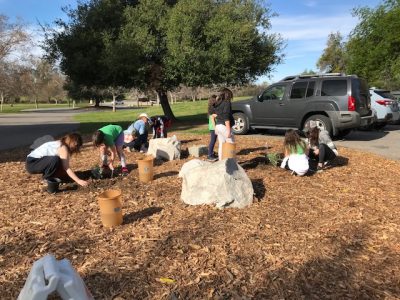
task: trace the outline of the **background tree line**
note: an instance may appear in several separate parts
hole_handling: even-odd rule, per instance
[[[347,40],[338,32],[329,34],[327,41],[327,45],[317,63],[317,67],[322,71],[327,72],[343,72],[349,74],[355,74],[366,79],[370,85],[382,88],[393,90],[400,89],[400,1],[396,0],[385,0],[375,8],[363,7],[354,9],[353,14],[359,18],[359,22],[348,36]]]
[[[58,69],[53,67],[49,62],[45,60],[30,54],[30,49],[33,45],[33,41],[24,24],[19,19],[15,22],[10,22],[6,16],[0,14],[0,110],[2,111],[4,103],[17,103],[21,101],[34,102],[37,104],[40,99],[43,102],[55,102],[65,98],[66,93],[63,87],[65,78]]]

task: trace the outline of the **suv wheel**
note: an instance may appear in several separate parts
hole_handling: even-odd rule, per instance
[[[303,126],[303,130],[305,126],[305,125],[309,123],[311,120],[316,122],[317,123],[317,127],[321,130],[325,130],[329,132],[330,136],[332,136],[333,130],[332,132],[332,127],[331,122],[329,118],[323,115],[312,115],[312,116],[308,118],[305,122]]]
[[[242,135],[247,133],[249,130],[249,123],[246,115],[243,113],[237,112],[239,113],[234,113],[233,115],[235,122],[234,126],[232,127],[234,134]]]

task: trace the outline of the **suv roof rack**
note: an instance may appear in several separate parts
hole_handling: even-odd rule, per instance
[[[344,73],[320,73],[318,74],[303,74],[288,76],[284,78],[281,80],[279,81],[290,81],[298,79],[309,78],[316,78],[327,77],[342,76],[346,76],[346,74]],[[349,76],[353,76],[355,75],[351,75]]]

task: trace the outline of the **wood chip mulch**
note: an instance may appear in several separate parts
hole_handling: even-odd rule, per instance
[[[140,153],[126,153],[130,171],[128,176],[93,181],[89,188],[80,188],[73,184],[62,185],[62,192],[52,195],[47,193],[39,175],[28,175],[23,166],[27,149],[0,152],[0,283],[1,299],[16,299],[25,281],[33,262],[48,253],[54,254],[58,259],[68,258],[79,273],[96,299],[351,299],[400,299],[400,163],[374,155],[346,148],[339,148],[340,155],[331,169],[304,177],[293,176],[289,172],[265,163],[265,142],[268,141],[269,151],[282,152],[281,140],[271,138],[238,136],[238,160],[254,184],[254,202],[249,208],[219,210],[210,206],[187,206],[180,200],[181,180],[177,175],[183,163],[189,160],[185,150],[180,161],[156,162],[154,182],[146,184],[138,182],[137,159]],[[124,225],[111,229],[104,228],[101,223],[96,196],[109,188],[122,190],[123,196]],[[80,171],[81,176],[88,178],[92,167],[98,162],[97,152],[87,143],[82,152],[72,160],[72,169]],[[208,135],[182,135],[177,133],[184,150],[193,144],[208,144]]]

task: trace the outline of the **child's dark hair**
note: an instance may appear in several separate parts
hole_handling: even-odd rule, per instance
[[[233,98],[233,94],[231,90],[227,88],[222,88],[219,92],[219,94],[217,98],[217,102],[227,101],[231,101]]]
[[[299,146],[304,150],[306,149],[306,145],[304,141],[302,140],[297,132],[298,131],[296,131],[292,129],[288,129],[285,134],[284,145],[285,150],[290,153],[296,153],[297,151],[297,147]]]
[[[214,105],[216,102],[217,96],[214,94],[210,96],[208,100],[208,115],[211,115],[213,112]]]
[[[69,133],[62,137],[61,140],[60,139],[62,145],[66,146],[70,155],[81,152],[80,151],[80,149],[83,143],[81,135],[77,133]]]
[[[104,137],[105,137],[103,132],[101,130],[98,130],[93,134],[92,139],[92,140],[94,147],[97,147],[104,143]]]
[[[308,134],[309,140],[311,146],[316,146],[318,145],[319,135],[320,129],[318,127],[315,127],[311,128]]]

